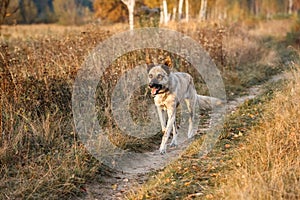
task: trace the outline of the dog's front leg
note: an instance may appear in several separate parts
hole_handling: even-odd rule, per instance
[[[160,147],[160,153],[162,154],[166,153],[166,144],[170,135],[170,133],[172,129],[175,122],[176,116],[176,108],[175,106],[170,109],[168,107],[167,112],[168,116],[168,120],[165,132],[164,133]]]
[[[165,112],[166,111],[162,110],[161,106],[157,106],[157,109],[161,125],[162,131],[164,133],[165,133],[166,127],[166,119]]]
[[[173,147],[177,146],[178,145],[177,138],[177,132],[176,121],[175,119],[173,126],[173,136],[170,146]]]

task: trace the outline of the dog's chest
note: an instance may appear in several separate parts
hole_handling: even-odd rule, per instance
[[[160,95],[156,95],[154,99],[155,105],[160,107],[162,110],[166,110],[170,107],[174,107],[173,106],[175,102],[176,101],[172,98],[173,96],[174,95],[166,94],[158,94]]]

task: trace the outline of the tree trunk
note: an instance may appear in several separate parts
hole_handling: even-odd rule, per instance
[[[130,30],[133,30],[134,28],[134,12],[135,0],[122,0],[123,3],[127,6],[129,13],[129,22]]]
[[[134,16],[133,12],[134,14],[134,9],[131,7],[129,10],[129,22],[130,30],[133,30],[134,28]]]
[[[175,6],[173,9],[172,21],[176,21],[177,8]]]
[[[290,15],[291,15],[293,10],[292,11],[293,7],[293,0],[289,0],[288,13]]]
[[[178,20],[180,21],[182,17],[182,13],[183,3],[184,0],[179,0],[178,9]]]
[[[169,20],[168,10],[167,5],[167,1],[165,0],[163,0],[163,12],[164,20],[164,24],[167,24]]]
[[[207,0],[201,0],[201,6],[199,14],[199,18],[201,21],[206,20],[207,10]]]
[[[187,23],[189,20],[189,1],[187,0],[185,0],[185,9],[186,17],[185,15],[186,21]]]
[[[164,22],[164,16],[163,7],[161,4],[160,9],[160,24],[163,24]]]
[[[256,16],[260,15],[260,2],[257,0],[255,2],[255,14]]]
[[[10,3],[10,0],[1,0],[0,3],[0,28],[1,30],[1,25],[3,24],[8,11],[8,7]]]

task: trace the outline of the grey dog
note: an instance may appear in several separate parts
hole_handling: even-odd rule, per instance
[[[170,146],[178,146],[177,138],[176,115],[176,110],[179,104],[183,101],[185,101],[187,108],[189,112],[189,117],[188,138],[192,138],[194,134],[193,126],[195,109],[197,103],[203,108],[210,108],[212,103],[218,104],[220,101],[219,99],[207,96],[198,95],[195,88],[192,76],[187,73],[179,72],[171,72],[169,66],[166,64],[148,64],[147,66],[149,85],[150,90],[151,88],[151,95],[154,96],[154,101],[157,108],[163,134],[161,145],[159,150],[161,154],[166,154],[166,146],[170,133],[173,128],[173,137]],[[167,116],[167,122],[166,119],[166,114]]]

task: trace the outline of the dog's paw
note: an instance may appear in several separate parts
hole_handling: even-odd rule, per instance
[[[177,141],[173,141],[173,139],[170,144],[170,147],[176,147],[178,145]]]
[[[159,151],[161,155],[162,153],[162,155],[166,153],[166,148],[160,148]]]
[[[190,132],[189,134],[188,132],[188,139],[189,139],[193,138],[194,134],[194,132]]]

